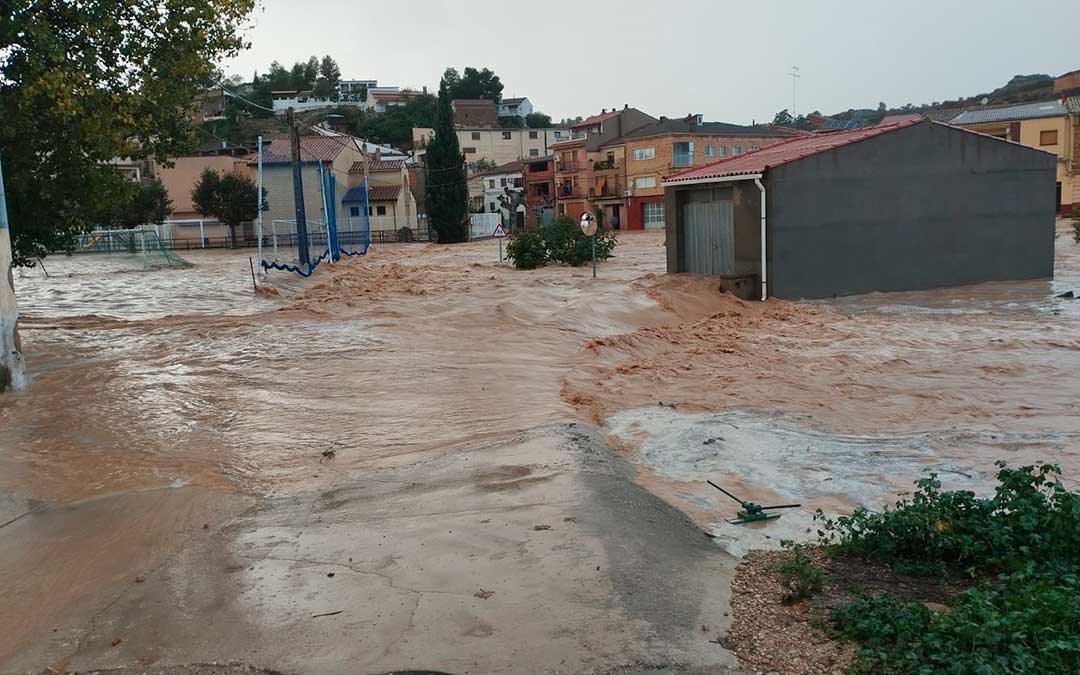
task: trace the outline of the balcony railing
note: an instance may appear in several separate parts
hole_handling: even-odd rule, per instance
[[[590,189],[589,194],[590,198],[621,198],[625,196],[626,182],[622,177],[611,176],[604,178],[598,178]]]
[[[612,159],[610,160],[606,160],[593,162],[593,171],[599,171],[622,170],[624,166],[622,159]]]
[[[585,193],[581,186],[566,183],[556,185],[556,195],[558,199],[579,198],[585,198]]]
[[[577,172],[582,170],[585,168],[583,164],[579,162],[563,162],[559,161],[556,165],[555,169],[556,173],[560,173]]]

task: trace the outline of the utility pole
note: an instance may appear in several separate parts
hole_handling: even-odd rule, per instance
[[[6,204],[2,167],[0,167],[0,393],[10,389],[18,389],[25,386],[25,377],[17,326],[18,320],[18,308],[13,284],[12,263],[13,258]]]
[[[299,132],[295,121],[294,110],[291,106],[287,112],[287,119],[290,131],[291,143],[291,160],[293,172],[296,230],[299,261],[302,265],[310,265],[310,260],[302,180],[302,167],[300,157],[300,141]]]
[[[792,79],[792,105],[791,114],[794,119],[797,115],[796,110],[796,80],[802,76],[799,73],[799,67],[793,64],[790,76]]]

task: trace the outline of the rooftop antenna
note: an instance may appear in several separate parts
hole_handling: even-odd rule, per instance
[[[799,67],[792,64],[791,71],[789,74],[792,79],[792,106],[791,113],[792,117],[796,117],[796,80],[802,76],[799,73]]]

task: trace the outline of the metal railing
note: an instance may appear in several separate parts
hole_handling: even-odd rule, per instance
[[[561,162],[561,161],[556,164],[555,171],[556,173],[577,172],[582,170],[585,168],[583,164],[579,162]]]
[[[620,176],[610,176],[605,178],[597,178],[594,186],[590,188],[589,196],[595,198],[602,198],[623,197],[626,190],[626,181]]]

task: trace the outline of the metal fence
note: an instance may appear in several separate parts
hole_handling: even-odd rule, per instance
[[[492,236],[497,225],[501,223],[501,216],[497,213],[478,213],[469,215],[469,239],[487,238]]]

